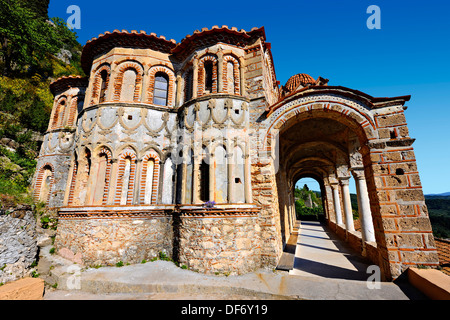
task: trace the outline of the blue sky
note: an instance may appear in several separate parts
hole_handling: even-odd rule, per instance
[[[411,95],[406,115],[411,137],[416,139],[414,146],[424,194],[450,192],[450,2],[443,0],[415,1],[394,0],[388,1],[373,0],[273,1],[205,1],[99,0],[95,1],[79,0],[50,0],[49,17],[57,16],[67,20],[71,14],[66,12],[69,5],[78,5],[81,11],[81,29],[76,30],[81,44],[103,32],[124,29],[151,32],[179,41],[194,30],[215,25],[224,25],[249,30],[253,27],[265,26],[267,41],[271,43],[277,77],[283,85],[293,73],[307,73],[315,78],[321,76],[330,80],[329,84],[350,87],[378,97]],[[366,12],[369,5],[377,5],[381,10],[381,29],[369,30],[365,24],[369,16]]]

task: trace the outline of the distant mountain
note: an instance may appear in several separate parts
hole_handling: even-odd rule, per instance
[[[425,197],[443,197],[450,196],[450,192],[444,192],[446,193],[436,194],[426,194]]]

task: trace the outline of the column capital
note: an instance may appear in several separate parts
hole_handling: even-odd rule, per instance
[[[358,180],[365,180],[365,176],[364,169],[362,168],[360,169],[353,169],[352,172],[353,177]]]
[[[341,186],[345,185],[349,185],[349,182],[350,176],[346,177],[341,177],[339,178],[339,182]]]

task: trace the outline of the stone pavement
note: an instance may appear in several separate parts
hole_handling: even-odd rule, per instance
[[[42,254],[51,261],[52,267],[50,272],[52,277],[58,284],[58,290],[47,289],[43,299],[52,300],[82,300],[86,299],[107,300],[138,300],[147,299],[170,300],[190,299],[215,300],[229,300],[252,299],[265,300],[288,299],[327,300],[397,300],[426,299],[423,295],[406,283],[381,283],[380,289],[369,289],[366,280],[369,275],[366,271],[367,265],[363,260],[356,256],[331,234],[327,233],[319,223],[303,222],[297,247],[294,269],[289,272],[276,270],[260,270],[256,272],[238,276],[222,276],[206,275],[183,269],[168,261],[157,261],[121,267],[102,267],[97,269],[89,268],[82,271],[79,266],[71,264],[59,256],[49,254],[44,249]]]
[[[297,242],[294,265],[294,269],[290,270],[289,274],[296,275],[325,278],[366,281],[371,274],[366,272],[371,263],[366,261],[352,250],[333,233],[317,221],[302,221]]]

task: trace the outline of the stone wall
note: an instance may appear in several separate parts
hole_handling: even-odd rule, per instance
[[[156,216],[145,215],[141,217],[124,215],[120,217],[96,217],[87,219],[83,218],[69,218],[60,216],[55,244],[58,254],[80,264],[91,265],[113,265],[120,261],[127,263],[139,263],[144,259],[149,260],[157,256],[161,252],[166,252],[169,257],[172,252],[172,218],[164,215]]]
[[[20,206],[6,214],[0,215],[0,283],[4,283],[16,280],[29,275],[31,271],[30,267],[36,259],[38,251],[36,229],[36,221],[29,206]]]
[[[177,223],[178,235],[178,255],[177,260],[191,269],[208,274],[242,274],[256,270],[261,265],[260,256],[261,245],[260,240],[260,229],[257,216],[224,217],[218,216],[203,216],[199,217],[191,214],[182,214]]]

